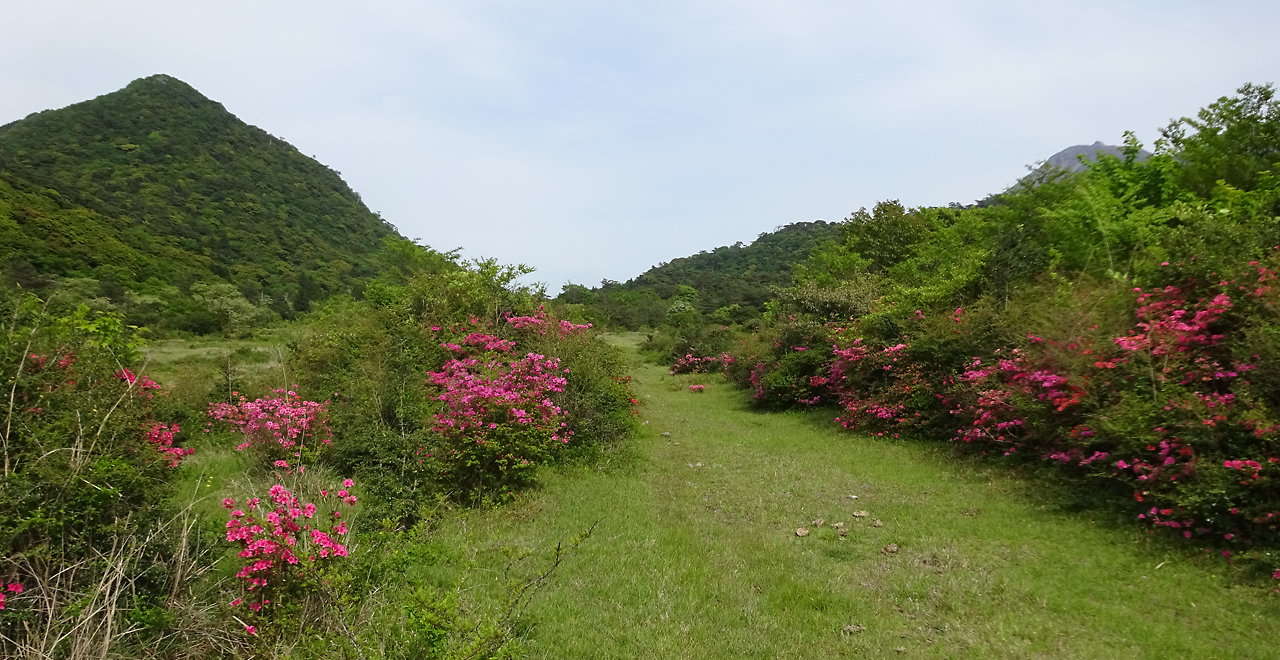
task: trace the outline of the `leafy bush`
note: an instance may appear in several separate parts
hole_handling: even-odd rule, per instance
[[[321,310],[295,351],[294,365],[302,390],[331,395],[333,432],[345,440],[326,458],[337,471],[355,476],[366,488],[375,514],[412,523],[441,493],[470,502],[505,496],[529,482],[535,468],[551,461],[564,450],[613,442],[631,432],[632,404],[618,351],[598,339],[589,325],[562,320],[538,304],[542,292],[514,283],[527,270],[484,262],[461,263],[454,256],[421,249],[403,255],[399,279],[370,285],[364,301],[338,300]]]
[[[0,547],[5,561],[0,566],[0,582],[25,585],[26,608],[9,606],[0,618],[0,648],[6,656],[22,648],[65,654],[77,646],[113,642],[124,624],[148,628],[153,601],[170,592],[173,575],[166,567],[174,539],[165,530],[169,512],[165,505],[177,465],[192,449],[178,446],[180,426],[152,418],[151,409],[160,386],[138,372],[140,360],[138,335],[118,315],[93,313],[85,306],[67,310],[26,293],[6,291],[0,298],[5,340],[0,366],[9,376],[8,400],[0,437],[2,480],[0,484]],[[68,629],[84,630],[73,639],[60,636]]]

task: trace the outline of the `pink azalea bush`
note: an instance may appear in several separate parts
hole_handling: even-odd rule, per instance
[[[671,375],[694,373],[726,372],[733,363],[733,358],[728,352],[723,352],[719,355],[703,357],[696,357],[690,353],[679,358],[674,362],[669,371]]]
[[[354,485],[352,479],[345,479],[341,487],[321,490],[318,502],[303,502],[294,491],[279,482],[271,486],[265,501],[257,497],[249,497],[240,502],[230,498],[223,499],[222,506],[230,511],[225,536],[227,541],[240,547],[237,555],[244,561],[235,576],[241,581],[244,593],[229,604],[234,608],[247,601],[249,609],[255,613],[290,594],[296,595],[314,589],[319,571],[330,562],[348,556],[348,549],[343,541],[349,530],[342,516],[342,507],[354,507],[359,500],[349,489]]]
[[[442,392],[436,397],[444,406],[435,416],[434,430],[444,438],[447,449],[439,458],[449,479],[465,492],[505,488],[527,480],[536,466],[546,461],[557,448],[570,442],[574,432],[568,428],[563,409],[552,400],[552,396],[565,391],[567,369],[562,368],[558,359],[534,353],[517,357],[511,354],[515,343],[488,335],[473,333],[460,345],[445,343],[444,347],[458,355],[445,362],[441,370],[428,373],[429,382]],[[546,317],[515,317],[516,324],[536,329]]]
[[[304,448],[318,441],[321,446],[331,443],[333,436],[327,423],[329,402],[304,401],[294,390],[277,389],[272,391],[275,396],[250,400],[236,392],[238,403],[210,403],[206,414],[210,420],[207,433],[215,420],[229,425],[242,435],[238,450],[253,448],[265,457],[298,456]]]

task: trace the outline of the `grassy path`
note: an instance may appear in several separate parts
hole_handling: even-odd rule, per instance
[[[1150,544],[1139,531],[1095,525],[1088,517],[1051,512],[1026,494],[1025,485],[980,467],[957,465],[936,448],[837,432],[823,415],[772,415],[750,412],[743,393],[713,377],[671,377],[657,367],[638,365],[633,370],[647,423],[629,456],[597,468],[567,468],[548,476],[546,487],[514,506],[471,518],[469,536],[494,549],[502,544],[544,548],[600,520],[596,533],[563,567],[531,609],[530,651],[537,658],[1127,658],[1274,658],[1280,656],[1280,608],[1272,596],[1213,574],[1222,565]],[[844,540],[831,525],[838,521],[852,529]],[[690,382],[708,383],[704,395],[689,392]],[[798,527],[811,528],[808,537],[797,537]]]

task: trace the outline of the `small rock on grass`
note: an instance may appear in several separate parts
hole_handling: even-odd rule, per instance
[[[671,434],[668,432],[664,432],[660,435],[662,435],[662,437],[670,437]]]
[[[832,525],[832,527],[837,529],[841,528],[845,526],[845,522],[837,522]]]
[[[801,537],[808,536],[810,532],[808,528],[801,527],[796,529],[796,536]]]
[[[879,527],[883,526],[882,520],[878,519],[874,519],[873,522],[873,526],[875,527]]]
[[[852,514],[855,517],[866,517],[869,515],[867,511],[863,510],[861,511],[857,511]]]
[[[850,529],[840,529],[839,532],[839,536],[842,538],[847,537],[849,533]]]
[[[887,555],[891,555],[895,554],[899,551],[899,547],[896,543],[892,543],[882,548],[882,553]]]
[[[822,527],[826,520],[822,518],[818,518],[814,520],[813,519],[812,524],[816,527]]]
[[[851,634],[861,632],[866,630],[866,626],[857,624],[851,624],[843,627],[842,632],[844,634]]]

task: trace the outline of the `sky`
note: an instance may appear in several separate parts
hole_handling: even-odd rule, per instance
[[[916,206],[968,203],[1007,188],[1032,165],[1073,144],[1118,143],[1129,129],[1148,145],[1171,119],[1189,114],[1246,83],[1280,82],[1280,4],[1273,0],[1017,2],[987,1],[652,0],[648,2],[469,0],[147,1],[0,0],[0,15],[8,27],[0,83],[0,124],[109,93],[147,75],[169,73],[340,173],[368,205],[410,237],[436,248],[533,266],[553,296],[563,284],[627,280],[662,262],[756,237],[783,225],[820,219],[834,222],[886,198]]]

